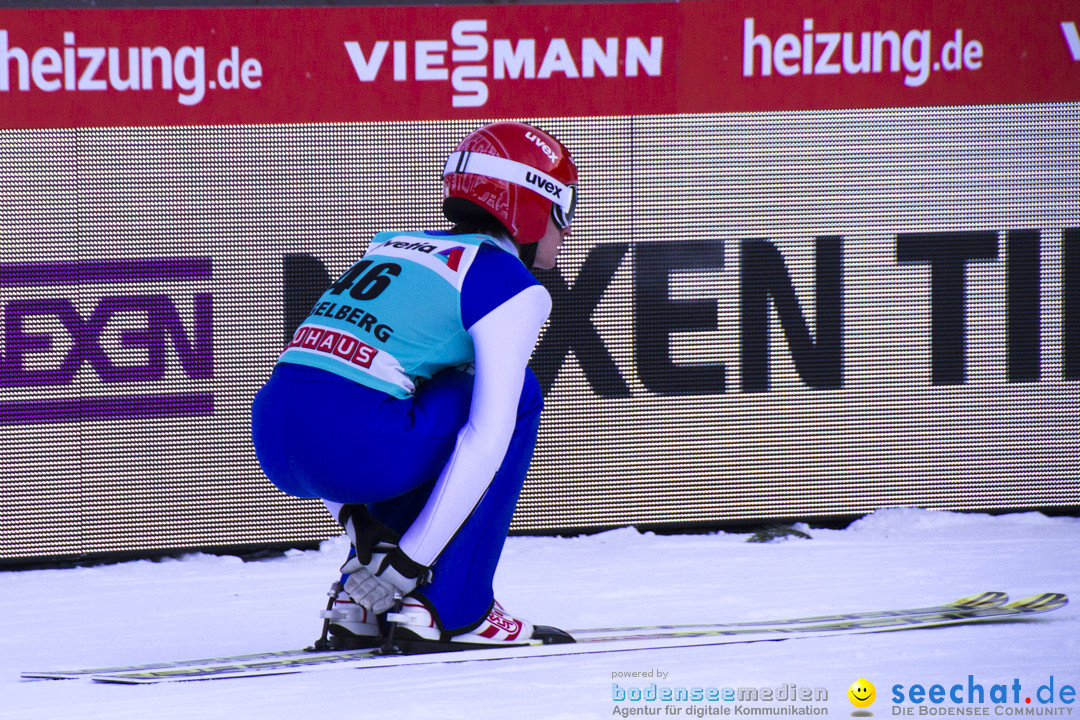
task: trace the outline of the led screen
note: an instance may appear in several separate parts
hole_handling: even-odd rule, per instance
[[[433,25],[458,28],[427,72],[489,35],[505,81],[539,81],[546,62],[558,99],[587,81],[601,88],[588,113],[506,114],[493,105],[455,108],[462,91],[445,75],[445,107],[432,117],[338,121],[333,115],[296,122],[294,103],[259,120],[185,122],[120,113],[115,122],[29,114],[0,128],[0,562],[210,549],[278,547],[319,540],[341,531],[317,502],[286,498],[267,482],[254,459],[249,436],[250,403],[284,344],[322,289],[355,261],[376,231],[446,227],[439,211],[442,164],[459,139],[487,119],[514,117],[533,122],[566,142],[581,168],[581,198],[572,236],[555,270],[540,274],[555,303],[531,362],[547,395],[539,442],[514,521],[516,532],[571,532],[626,525],[674,528],[784,518],[846,517],[896,505],[983,510],[1075,507],[1080,501],[1080,182],[1080,105],[1076,98],[947,103],[937,75],[914,60],[918,47],[896,31],[897,66],[889,78],[890,39],[867,46],[884,54],[879,80],[939,94],[847,110],[836,94],[773,101],[783,69],[814,67],[829,40],[807,61],[784,59],[781,19],[748,25],[743,2],[640,5],[658,35],[630,26],[608,46],[604,29],[585,24],[563,50],[549,38],[507,78],[520,45],[495,42],[520,8],[427,8]],[[53,28],[37,43],[11,29],[0,38],[0,102],[87,103],[77,89],[47,95],[37,81],[65,83],[64,57],[82,58],[98,21],[76,13],[49,17]],[[744,98],[707,103],[673,73],[690,40],[672,34],[677,12],[720,14],[729,21],[734,69],[755,89],[769,84],[760,108]],[[138,90],[181,113],[197,55],[172,48],[173,89]],[[339,65],[378,82],[373,38],[341,42]],[[273,80],[277,67],[254,47],[249,83]],[[816,30],[857,28],[858,6],[843,17],[817,19]],[[641,82],[646,112],[632,112],[631,82]],[[387,30],[385,81],[390,83],[395,36]],[[215,113],[210,85],[192,112]],[[996,48],[982,35],[980,62],[991,63]],[[495,104],[497,62],[485,77]],[[362,459],[364,438],[326,438],[353,444]],[[1064,23],[1057,39],[1064,56],[1070,35]],[[387,8],[333,11],[356,14],[398,12]],[[9,14],[0,18],[15,29],[27,18]],[[112,86],[101,97],[131,99]],[[149,31],[166,24],[150,10]],[[146,68],[163,72],[159,52]]]

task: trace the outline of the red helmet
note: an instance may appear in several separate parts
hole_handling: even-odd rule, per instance
[[[477,206],[500,221],[519,244],[536,243],[546,231],[548,216],[552,217],[560,229],[570,224],[577,199],[577,169],[566,148],[557,139],[534,127],[520,122],[498,122],[481,127],[466,137],[449,157],[443,173],[444,196],[443,212],[451,222],[461,222],[476,216]]]

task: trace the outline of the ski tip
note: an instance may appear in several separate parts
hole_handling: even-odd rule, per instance
[[[966,596],[951,604],[959,609],[967,610],[997,607],[1006,604],[1009,598],[1007,593],[998,591],[989,591]]]
[[[1047,592],[1034,595],[1023,598],[1010,603],[1007,607],[1013,608],[1027,612],[1045,612],[1058,609],[1068,604],[1068,597],[1062,593]]]

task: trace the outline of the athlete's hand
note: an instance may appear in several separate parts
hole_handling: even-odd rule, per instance
[[[345,583],[345,590],[352,599],[375,614],[380,614],[392,610],[397,600],[430,581],[431,570],[427,567],[415,562],[396,546],[392,546],[384,552],[374,552],[369,563],[361,564],[354,557],[342,569],[350,574]]]

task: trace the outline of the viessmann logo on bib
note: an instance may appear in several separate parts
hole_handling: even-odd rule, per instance
[[[489,37],[488,21],[467,19],[454,22],[449,29],[449,39],[380,39],[371,44],[347,39],[343,47],[360,82],[370,83],[389,78],[397,82],[448,82],[453,108],[483,107],[489,99],[490,81],[523,80],[610,78],[647,76],[658,77],[663,74],[664,37],[659,35],[648,37],[559,37],[529,38]]]

